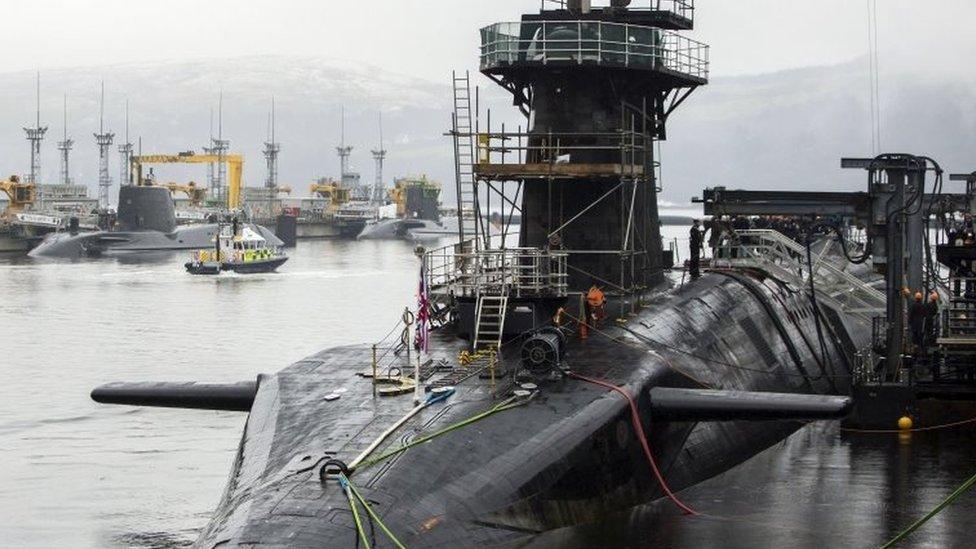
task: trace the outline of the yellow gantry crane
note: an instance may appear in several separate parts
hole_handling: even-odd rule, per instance
[[[227,164],[228,182],[228,191],[226,207],[230,210],[238,210],[242,204],[242,176],[244,157],[240,154],[216,155],[203,154],[198,156],[192,152],[185,152],[173,155],[158,154],[154,155],[141,155],[133,156],[131,160],[132,172],[136,184],[141,185],[145,184],[142,172],[143,165],[154,164],[216,164],[223,163]]]
[[[8,179],[0,180],[0,188],[8,197],[8,205],[6,209],[5,214],[23,211],[27,206],[34,203],[36,199],[36,186],[32,183],[21,182],[19,177],[15,175],[11,175]]]

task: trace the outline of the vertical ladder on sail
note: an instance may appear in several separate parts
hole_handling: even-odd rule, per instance
[[[478,298],[476,309],[476,321],[473,350],[477,351],[492,348],[498,350],[501,345],[507,306],[508,297],[504,295],[483,295]]]
[[[454,113],[453,120],[458,208],[460,242],[475,238],[475,245],[480,247],[478,230],[477,201],[473,166],[474,162],[474,139],[472,125],[472,103],[470,80],[470,74],[466,71],[463,76],[458,76],[456,72],[452,73],[454,96]]]

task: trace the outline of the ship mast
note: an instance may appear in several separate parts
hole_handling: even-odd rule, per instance
[[[384,182],[383,179],[383,170],[384,162],[387,152],[384,147],[383,140],[382,112],[379,115],[379,148],[371,150],[375,163],[374,183],[370,195],[370,202],[377,204],[383,204],[383,199]]]
[[[98,179],[99,193],[99,206],[104,210],[109,209],[110,199],[110,190],[112,183],[112,179],[109,173],[109,151],[114,138],[114,133],[105,130],[104,125],[104,81],[101,85],[100,108],[100,121],[99,132],[95,133],[94,135],[99,151],[99,175]]]
[[[40,119],[40,73],[38,72],[36,76],[36,118],[34,127],[23,127],[30,147],[30,166],[25,182],[29,184],[35,185],[38,201],[43,203],[44,198],[44,194],[40,187],[41,169],[41,144],[48,128],[41,126]]]
[[[278,156],[280,152],[280,145],[275,138],[275,101],[272,96],[268,122],[268,139],[264,144],[264,149],[263,153],[266,160],[267,172],[265,182],[265,186],[268,196],[268,219],[274,219],[274,202],[276,198],[278,190]]]
[[[67,192],[67,188],[71,183],[69,163],[70,152],[74,143],[68,136],[67,125],[67,96],[63,96],[63,139],[56,144],[60,154],[60,184],[65,187],[64,192]]]

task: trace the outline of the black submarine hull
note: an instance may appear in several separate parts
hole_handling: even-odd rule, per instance
[[[163,187],[124,185],[119,189],[118,224],[111,230],[107,230],[73,234],[69,232],[51,233],[27,255],[36,258],[73,259],[109,256],[134,256],[156,252],[167,252],[205,249],[211,247],[219,227],[216,223],[195,225],[177,226],[173,201],[168,189]],[[253,228],[273,246],[282,246],[283,242],[270,230],[255,224]]]
[[[799,421],[710,421],[674,420],[653,411],[652,390],[663,387],[810,394],[844,394],[849,388],[848,350],[868,343],[871,326],[826,300],[814,311],[806,295],[762,274],[712,273],[684,287],[659,292],[623,326],[609,324],[586,339],[569,342],[565,364],[577,374],[610,382],[633,395],[652,451],[670,490],[678,491],[721,473],[790,435],[804,424]],[[387,527],[408,547],[451,547],[520,543],[543,531],[589,522],[666,496],[640,448],[626,399],[604,388],[569,377],[541,382],[537,396],[527,403],[415,447],[370,468],[354,470],[351,479]],[[261,377],[227,490],[197,546],[355,547],[358,535],[348,500],[336,480],[320,478],[321,468],[332,458],[348,463],[414,406],[410,396],[374,398],[371,383],[358,375],[369,368],[369,347],[355,346],[327,350],[302,360],[277,374]],[[474,377],[457,385],[455,396],[422,410],[377,449],[377,453],[481,413],[495,402],[487,381]],[[435,335],[430,357],[452,361],[465,344],[445,333]],[[822,344],[811,339],[818,317],[827,336]]]

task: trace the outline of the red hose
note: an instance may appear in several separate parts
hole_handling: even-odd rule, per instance
[[[652,470],[660,486],[671,501],[685,513],[691,515],[698,515],[698,513],[678,499],[668,486],[656,463],[644,432],[636,404],[631,395],[624,389],[608,382],[586,377],[569,371],[568,376],[613,390],[625,397],[629,404],[633,426]]]

